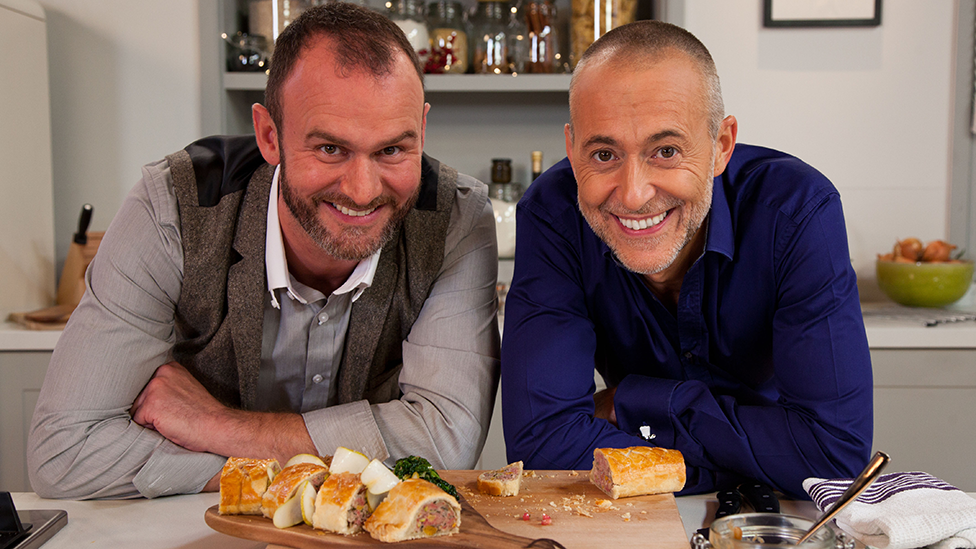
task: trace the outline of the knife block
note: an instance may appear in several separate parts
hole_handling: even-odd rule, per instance
[[[104,232],[88,232],[86,244],[71,243],[61,275],[58,287],[56,301],[57,305],[73,309],[77,306],[85,292],[85,272],[95,255]]]

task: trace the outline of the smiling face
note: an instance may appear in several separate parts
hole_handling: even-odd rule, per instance
[[[578,185],[579,209],[595,233],[609,246],[629,270],[661,279],[680,279],[688,267],[688,255],[705,239],[701,228],[711,204],[712,179],[723,171],[734,146],[735,118],[729,117],[723,122],[716,140],[709,134],[707,109],[700,75],[689,56],[675,52],[652,63],[641,63],[639,69],[614,59],[592,62],[576,75],[572,91],[572,126],[566,126],[566,147]]]
[[[272,164],[280,163],[279,217],[286,248],[302,262],[312,262],[323,251],[336,260],[357,261],[372,255],[392,237],[416,200],[419,190],[426,115],[422,84],[407,56],[399,52],[391,74],[379,76],[357,69],[337,72],[328,38],[319,38],[308,46],[282,87],[282,128],[276,128],[263,108],[255,108],[255,126],[259,134],[258,139],[267,160]]]

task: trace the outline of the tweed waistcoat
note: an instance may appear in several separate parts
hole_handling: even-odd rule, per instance
[[[173,349],[174,359],[188,369],[218,400],[229,406],[251,409],[255,406],[262,340],[264,299],[269,299],[266,280],[265,247],[267,212],[274,169],[264,161],[252,136],[219,137],[204,138],[167,157],[171,171],[179,209],[184,257],[183,285],[176,309],[176,342]],[[396,236],[384,245],[372,284],[353,305],[337,381],[339,403],[365,399],[374,404],[399,398],[398,374],[402,365],[402,343],[419,314],[443,261],[445,239],[457,185],[457,171],[424,155],[419,198]]]

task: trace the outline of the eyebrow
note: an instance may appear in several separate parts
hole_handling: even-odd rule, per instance
[[[326,141],[330,143],[344,147],[348,147],[350,142],[337,136],[333,135],[326,131],[321,131],[315,130],[306,135],[306,140],[317,140]],[[417,139],[418,133],[412,130],[407,130],[393,138],[380,144],[377,148],[383,148],[411,139]]]
[[[661,140],[668,138],[676,138],[685,139],[685,134],[677,130],[671,129],[667,129],[654,134],[648,137],[644,142],[645,146],[651,145]],[[585,149],[595,145],[602,145],[617,146],[619,141],[609,136],[599,135],[589,137],[584,143],[583,148]]]

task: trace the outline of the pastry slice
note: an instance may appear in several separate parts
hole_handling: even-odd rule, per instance
[[[481,493],[494,496],[513,496],[518,495],[519,491],[523,468],[523,461],[517,461],[498,470],[488,471],[483,472],[477,479],[477,487]]]
[[[367,501],[367,487],[363,484],[359,473],[343,472],[330,475],[319,489],[315,502],[315,509],[312,519],[312,524],[315,528],[346,535],[355,534],[362,531],[363,525],[370,513]]]
[[[261,511],[265,517],[274,519],[277,510],[288,502],[290,507],[295,504],[290,502],[301,495],[296,493],[305,481],[309,482],[316,487],[322,484],[328,474],[328,468],[314,463],[299,463],[284,468],[276,477],[265,493],[262,500]],[[298,521],[301,521],[300,498],[298,508]]]
[[[229,457],[223,468],[220,477],[220,499],[218,510],[220,514],[245,514],[260,515],[263,496],[276,475],[281,471],[276,459],[257,459],[234,457]]]
[[[590,481],[608,495],[615,499],[622,497],[677,492],[683,488],[686,480],[686,470],[682,455],[679,451],[657,447],[648,447],[641,446],[620,449],[614,448],[595,448],[593,467],[590,473]]]
[[[389,495],[377,508],[366,522],[364,527],[374,539],[384,542],[392,542],[453,534],[459,532],[461,521],[461,507],[456,499],[428,481],[421,479],[406,479],[391,489]]]

